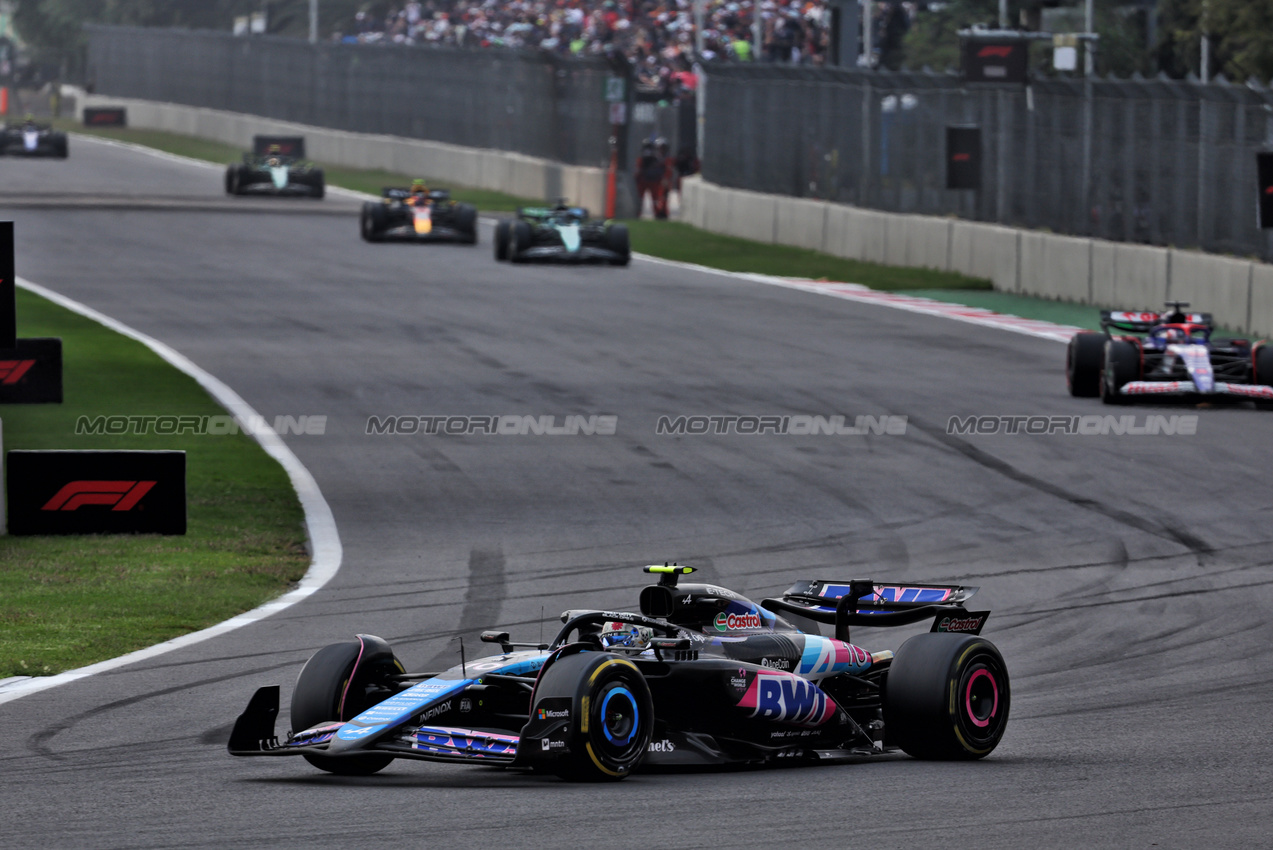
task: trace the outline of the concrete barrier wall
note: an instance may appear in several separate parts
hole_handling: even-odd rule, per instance
[[[406,175],[418,175],[437,180],[454,181],[456,185],[499,191],[519,196],[550,201],[564,197],[601,215],[605,206],[605,170],[598,168],[569,166],[516,153],[464,147],[437,142],[334,130],[225,111],[122,98],[84,95],[77,98],[78,107],[126,106],[130,126],[196,136],[249,150],[253,134],[304,135],[307,156],[326,163],[358,169],[380,169]],[[772,210],[773,196],[757,195]],[[771,216],[769,237],[764,241],[773,241]]]
[[[1188,301],[1196,310],[1211,312],[1222,326],[1256,336],[1273,335],[1273,265],[1210,254],[1038,232],[948,218],[894,214],[821,201],[771,196],[777,203],[767,208],[759,199],[767,196],[714,186],[696,177],[684,180],[682,219],[705,229],[755,239],[820,249],[835,256],[901,266],[950,271],[990,280],[996,290],[1101,307],[1137,310],[1161,308],[1167,299]],[[754,209],[744,217],[735,212],[740,204]]]

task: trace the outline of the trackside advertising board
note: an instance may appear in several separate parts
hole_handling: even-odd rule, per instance
[[[107,126],[122,127],[127,126],[127,115],[126,108],[120,107],[102,107],[90,108],[86,107],[83,111],[83,126]]]
[[[26,404],[59,403],[63,402],[62,361],[62,340],[58,338],[20,338],[14,348],[0,349],[0,404]]]
[[[186,457],[184,451],[53,451],[13,450],[5,455],[9,533],[16,535],[51,535],[105,533],[151,533],[177,535],[186,533]]]

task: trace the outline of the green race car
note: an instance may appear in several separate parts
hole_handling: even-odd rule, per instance
[[[520,208],[515,219],[503,219],[496,225],[494,257],[499,261],[508,260],[516,263],[535,261],[580,262],[603,262],[618,266],[628,266],[631,256],[628,230],[625,225],[591,218],[586,208],[567,205],[564,200],[552,207]]]

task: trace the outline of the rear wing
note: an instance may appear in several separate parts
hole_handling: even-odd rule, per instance
[[[305,141],[303,137],[260,135],[253,135],[252,156],[261,157],[269,156],[271,147],[277,146],[279,155],[303,159],[305,155]]]
[[[905,625],[932,619],[934,632],[953,632],[979,634],[989,615],[989,611],[969,611],[964,605],[980,588],[951,585],[921,584],[883,584],[868,580],[830,581],[813,580],[796,583],[778,599],[763,599],[760,605],[778,614],[790,613],[835,626],[835,638],[848,642],[851,626],[887,627]]]
[[[1104,331],[1114,330],[1132,333],[1147,333],[1155,326],[1166,323],[1173,318],[1173,312],[1161,312],[1144,311],[1142,312],[1101,310],[1101,326]],[[1213,316],[1209,313],[1174,313],[1174,321],[1179,322],[1204,325],[1210,328],[1214,328]]]
[[[411,190],[406,188],[388,187],[382,188],[382,197],[386,199],[395,200],[404,200],[410,198],[412,194]],[[428,196],[431,200],[438,201],[445,201],[451,199],[451,192],[447,189],[437,189],[428,191]]]

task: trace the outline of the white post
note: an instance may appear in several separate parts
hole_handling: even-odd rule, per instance
[[[695,26],[695,49],[697,57],[701,61],[703,52],[704,40],[705,8],[706,0],[694,0],[693,11]]]
[[[871,68],[873,59],[873,6],[874,0],[863,0],[863,15],[862,19],[863,35],[863,56],[865,60],[864,67]]]
[[[1208,23],[1208,0],[1203,0],[1200,21],[1201,36],[1200,53],[1200,69],[1199,76],[1203,84],[1209,83],[1210,49],[1211,45],[1210,41]]]
[[[309,42],[314,45],[318,40],[318,0],[309,0]]]
[[[1084,40],[1085,68],[1085,76],[1091,76],[1094,72],[1094,61],[1093,46],[1094,42],[1089,38]],[[1094,11],[1093,4],[1094,0],[1086,0],[1085,9],[1085,33],[1090,36],[1094,30]]]
[[[1007,29],[1009,24],[1008,21],[1008,13],[1007,0],[999,0],[999,27],[1002,29]]]
[[[763,49],[763,24],[761,15],[759,14],[758,3],[753,5],[752,37],[753,41],[752,50],[752,61],[760,61]]]

